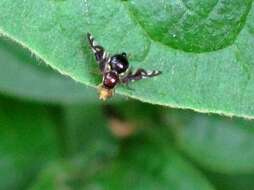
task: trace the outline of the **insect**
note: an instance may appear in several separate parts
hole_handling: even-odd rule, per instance
[[[110,56],[108,52],[106,52],[104,48],[95,41],[93,36],[89,33],[87,33],[87,37],[89,44],[89,45],[95,56],[95,58],[99,66],[100,71],[103,77],[102,82],[99,86],[98,91],[99,89],[99,97],[101,100],[105,100],[113,96],[115,87],[119,84],[125,84],[127,85],[128,83],[146,78],[153,77],[158,75],[161,74],[161,71],[154,70],[152,71],[147,71],[144,69],[140,68],[133,72],[129,64],[128,57],[127,59],[127,54],[124,52],[120,54],[115,54],[111,56]]]

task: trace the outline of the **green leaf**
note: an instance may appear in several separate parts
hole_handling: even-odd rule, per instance
[[[199,53],[210,52],[226,48],[234,43],[244,26],[246,21],[246,17],[250,11],[252,0],[240,1],[242,0],[228,0],[224,1],[212,0],[187,0],[175,1],[173,0],[157,2],[155,7],[153,0],[130,0],[131,13],[133,14],[138,22],[151,38],[161,44],[172,48],[195,53]]]
[[[68,185],[66,181],[67,181],[70,175],[69,173],[71,173],[71,169],[73,166],[71,167],[70,164],[62,161],[63,162],[54,162],[50,164],[49,165],[49,166],[42,171],[39,177],[29,189],[30,190],[57,190],[68,189]]]
[[[108,127],[108,121],[103,113],[102,106],[96,105],[90,104],[92,105],[72,106],[68,106],[64,107],[64,111],[63,122],[65,125],[65,134],[66,132],[65,138],[68,152],[72,157],[77,155],[81,155],[83,159],[88,159],[95,155],[99,156],[100,155],[111,157],[117,153],[118,149],[118,145],[116,141],[113,137]]]
[[[96,94],[93,89],[87,88],[64,76],[54,71],[48,67],[45,67],[43,63],[38,64],[38,60],[31,56],[31,53],[14,43],[4,38],[0,38],[0,92],[2,93],[21,98],[43,102],[66,104],[72,104],[81,102],[85,102],[89,101],[96,102]]]
[[[117,155],[119,146],[111,135],[107,127],[107,120],[103,114],[102,110],[102,106],[96,105],[86,105],[78,106],[67,106],[63,107],[62,120],[62,129],[64,132],[64,140],[67,147],[68,159],[52,163],[42,171],[38,178],[30,188],[34,190],[41,189],[53,190],[69,188],[72,189],[82,189],[88,177],[95,174],[98,169],[107,165],[109,161]]]
[[[43,107],[35,105],[20,103],[18,103],[12,100],[1,98],[0,103],[0,182],[0,189],[9,189],[18,190],[24,188],[34,177],[41,168],[48,162],[59,158],[59,153],[57,137],[55,130],[55,125],[48,113]]]
[[[249,188],[254,186],[253,177],[254,177],[253,173],[252,175],[230,175],[212,174],[209,175],[209,180],[214,184],[216,185],[217,189],[218,190],[249,190]]]
[[[170,125],[172,128],[176,138],[179,147],[188,155],[204,167],[208,169],[216,172],[233,174],[246,173],[253,173],[254,169],[254,127],[253,129],[254,123],[251,121],[246,121],[238,119],[230,119],[222,117],[209,116],[187,112],[170,112],[167,117]]]
[[[137,140],[125,142],[121,152],[117,159],[106,162],[101,160],[97,163],[89,164],[89,169],[83,163],[81,168],[74,162],[62,162],[51,164],[50,167],[44,170],[36,182],[32,187],[31,190],[50,189],[81,189],[91,189],[111,190],[120,189],[127,190],[131,189],[136,190],[141,190],[145,189],[152,190],[156,189],[161,190],[167,189],[178,190],[194,190],[198,189],[207,190],[212,190],[213,188],[209,183],[204,176],[199,173],[194,167],[174,151],[167,146],[163,147],[153,142],[150,142],[145,139],[137,138]]]
[[[86,180],[87,174],[90,171],[84,170],[86,171],[81,171],[80,167],[84,167],[82,164],[78,165],[78,164],[71,161],[67,161],[65,160],[63,161],[53,162],[46,168],[42,171],[38,178],[30,188],[27,189],[32,190],[61,190],[66,189],[70,190],[75,189],[75,190],[84,189],[84,181]]]
[[[131,0],[127,1],[105,0],[92,0],[88,1],[78,0],[57,1],[31,0],[22,1],[10,0],[1,0],[0,5],[0,33],[20,43],[57,70],[87,85],[96,86],[101,82],[101,78],[93,73],[97,67],[93,56],[87,45],[86,39],[86,32],[91,32],[102,45],[111,53],[125,51],[131,55],[131,63],[134,68],[142,67],[149,70],[155,69],[164,71],[161,76],[152,79],[140,81],[130,86],[135,90],[130,90],[126,88],[119,88],[116,92],[147,102],[181,108],[188,108],[203,112],[222,113],[226,115],[235,115],[248,118],[254,118],[254,92],[253,69],[254,61],[254,9],[251,0],[228,0],[224,1],[210,0],[174,1],[176,0],[162,1],[156,3],[152,0]]]
[[[112,151],[111,141],[108,137],[105,124],[107,123],[100,110],[100,106],[88,107],[69,107],[65,108],[65,122],[68,127],[67,134],[67,138],[77,154],[68,161],[55,163],[51,164],[47,169],[43,171],[32,187],[33,190],[46,189],[104,189],[165,189],[169,188],[173,190],[188,189],[193,189],[212,190],[213,188],[204,176],[187,161],[180,156],[172,147],[171,143],[161,133],[161,128],[152,129],[153,124],[146,122],[149,129],[137,134],[130,138],[118,142],[119,145],[117,151]],[[123,113],[123,121],[132,121],[136,119],[140,119],[142,114],[145,119],[145,115],[150,116],[153,109],[149,104],[120,104],[111,108],[121,113],[129,111],[134,112],[142,108],[146,110],[139,115]],[[97,154],[90,154],[94,152]]]
[[[212,190],[213,188],[209,183],[204,176],[199,173],[190,163],[185,160],[175,151],[170,146],[170,144],[165,144],[154,141],[154,134],[149,138],[153,138],[151,140],[141,137],[134,139],[123,144],[121,153],[118,160],[110,166],[99,172],[90,183],[88,189],[96,188],[105,190],[124,189],[133,189],[137,190],[148,189],[155,189],[162,190],[166,189],[179,190],[183,190],[187,189],[192,190],[200,189],[205,190]]]

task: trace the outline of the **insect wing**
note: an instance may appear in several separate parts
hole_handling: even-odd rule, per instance
[[[96,60],[99,64],[99,65],[101,72],[106,72],[110,70],[109,66],[110,58],[109,54],[106,52],[104,48],[95,41],[93,36],[89,33],[87,33],[87,37],[88,39],[89,45],[95,56]]]

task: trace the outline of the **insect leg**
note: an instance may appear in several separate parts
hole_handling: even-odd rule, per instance
[[[127,83],[143,79],[153,77],[158,75],[161,74],[161,71],[154,70],[152,71],[147,71],[141,68],[139,69],[134,73],[130,72],[129,71],[128,75],[123,78],[121,82],[127,84]]]

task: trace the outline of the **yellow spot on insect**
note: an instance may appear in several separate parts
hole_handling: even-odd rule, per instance
[[[104,87],[102,86],[104,85],[99,85],[98,89],[99,95],[99,99],[104,101],[108,99],[113,96],[114,93],[113,90],[108,89]]]

